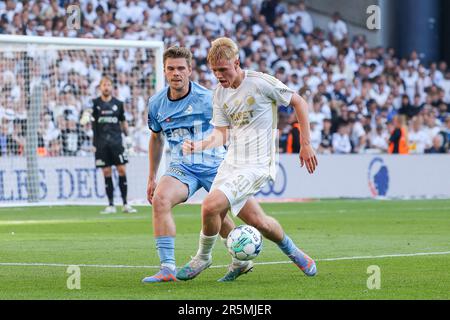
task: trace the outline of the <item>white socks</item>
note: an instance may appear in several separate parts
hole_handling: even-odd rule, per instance
[[[198,251],[196,255],[198,257],[203,260],[210,260],[212,255],[211,254],[215,243],[218,237],[218,234],[211,236],[205,236],[202,231],[200,234],[199,247]]]
[[[176,268],[175,264],[166,263],[162,263],[161,266],[164,267],[168,267],[170,270],[175,271],[176,269]]]

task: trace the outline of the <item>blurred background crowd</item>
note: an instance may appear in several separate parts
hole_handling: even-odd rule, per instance
[[[349,35],[347,24],[337,11],[331,18],[326,29],[316,27],[304,2],[287,3],[275,0],[201,0],[195,1],[179,0],[117,1],[113,0],[61,1],[54,0],[16,1],[0,1],[0,34],[142,40],[163,40],[166,46],[176,45],[189,47],[194,57],[192,79],[209,88],[214,88],[216,81],[206,65],[206,57],[211,41],[220,36],[232,37],[239,44],[242,67],[271,74],[301,94],[310,104],[311,141],[316,151],[323,154],[378,153],[422,154],[427,153],[448,153],[450,141],[450,69],[446,61],[436,61],[425,65],[415,51],[404,57],[399,57],[393,48],[370,47],[364,35]],[[125,102],[127,119],[134,142],[132,154],[147,154],[149,134],[147,126],[146,100],[154,93],[153,57],[151,50],[136,49],[110,50],[19,51],[13,52],[0,49],[0,156],[23,154],[26,141],[27,113],[27,88],[40,83],[44,93],[39,124],[38,153],[43,156],[68,156],[93,154],[91,125],[81,126],[79,122],[82,110],[90,106],[90,101],[99,95],[98,86],[102,74],[109,74],[115,78],[115,96]],[[299,127],[292,109],[286,106],[279,106],[279,140],[280,152],[295,153],[299,151]],[[78,4],[82,12],[80,29],[68,28],[66,10],[69,4]]]

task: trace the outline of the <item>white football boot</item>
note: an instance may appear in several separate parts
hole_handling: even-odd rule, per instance
[[[127,204],[123,206],[122,211],[124,213],[135,213],[138,211],[131,206],[132,205]]]
[[[100,212],[100,214],[115,214],[117,211],[115,206],[107,206],[105,209]]]

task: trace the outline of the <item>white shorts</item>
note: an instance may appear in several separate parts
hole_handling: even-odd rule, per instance
[[[261,190],[261,189],[270,179],[269,171],[267,167],[245,167],[239,166],[239,167],[231,165],[223,161],[219,168],[216,176],[211,187],[211,191],[215,189],[221,190],[225,194],[229,201],[231,211],[233,216],[237,216],[247,200]]]

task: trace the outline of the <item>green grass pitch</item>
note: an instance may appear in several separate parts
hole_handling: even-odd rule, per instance
[[[145,285],[141,283],[141,279],[157,271],[158,259],[152,234],[151,207],[138,207],[140,213],[133,215],[119,214],[104,216],[98,214],[100,207],[66,206],[19,208],[0,208],[0,299],[223,299],[228,300],[269,299],[450,299],[450,200],[378,201],[323,200],[305,203],[262,204],[266,212],[278,219],[295,242],[317,260],[319,275],[309,279],[287,259],[274,244],[267,240],[252,272],[231,283],[216,282],[225,272],[230,259],[222,243],[216,243],[213,266],[191,281]],[[199,205],[183,205],[175,208],[174,215],[177,226],[176,251],[177,265],[183,265],[196,251],[201,224]],[[67,286],[67,265],[81,265],[81,289],[69,290]],[[368,289],[367,282],[369,275],[367,270],[373,264],[380,268],[381,289]]]

